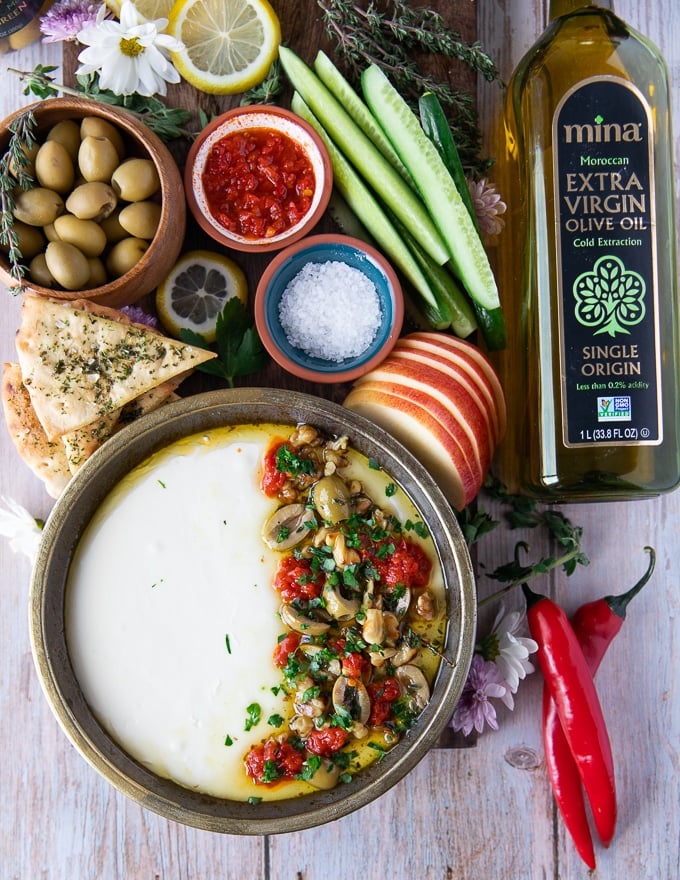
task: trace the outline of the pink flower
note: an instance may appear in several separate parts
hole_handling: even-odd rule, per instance
[[[496,190],[495,185],[486,179],[486,177],[476,181],[468,180],[468,187],[470,191],[479,225],[483,233],[490,236],[499,234],[504,227],[505,222],[501,215],[506,212],[507,206]]]
[[[454,731],[461,731],[467,736],[474,730],[481,734],[486,723],[492,730],[497,730],[496,710],[491,701],[492,698],[500,699],[507,704],[508,697],[512,698],[496,664],[486,660],[479,654],[475,654],[460,698],[452,717],[450,724]]]
[[[41,17],[40,30],[43,35],[42,42],[76,41],[77,35],[82,28],[94,25],[97,19],[97,14],[102,5],[101,3],[88,0],[59,0]]]

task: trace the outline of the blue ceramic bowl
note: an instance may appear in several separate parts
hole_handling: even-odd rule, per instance
[[[403,294],[397,276],[389,263],[381,253],[361,240],[343,235],[318,235],[305,238],[279,253],[264,272],[256,290],[254,308],[257,330],[267,351],[280,366],[292,374],[311,381],[328,383],[350,381],[364,374],[381,362],[392,349],[402,329],[404,310]],[[287,286],[310,263],[321,263],[340,262],[364,274],[374,285],[380,305],[381,321],[373,340],[360,354],[339,361],[311,355],[291,343],[281,323],[279,312],[281,301]],[[319,306],[311,296],[306,307],[312,310]],[[352,317],[347,315],[347,322],[351,326]]]

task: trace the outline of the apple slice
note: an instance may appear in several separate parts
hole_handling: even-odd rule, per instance
[[[402,384],[391,379],[387,380],[377,377],[356,387],[367,390],[388,393],[399,399],[401,408],[409,409],[413,406],[416,412],[423,411],[429,416],[428,425],[433,419],[441,429],[447,433],[450,439],[451,453],[457,461],[469,469],[474,480],[482,479],[489,463],[480,459],[480,454],[475,438],[471,437],[457,417],[440,402],[431,396],[428,391],[408,384]]]
[[[505,431],[507,415],[505,396],[499,377],[492,363],[478,347],[467,341],[445,333],[422,331],[415,331],[399,339],[396,345],[418,345],[431,351],[433,347],[442,354],[458,354],[467,359],[471,366],[474,365],[478,368],[477,375],[487,380],[491,388],[498,409],[503,434]]]
[[[393,393],[382,387],[370,387],[361,385],[353,387],[345,400],[344,405],[378,425],[397,439],[422,462],[436,481],[453,507],[460,511],[469,504],[481,488],[479,474],[473,472],[465,458],[456,447],[448,431],[424,408]]]
[[[470,389],[470,385],[476,390],[476,394],[484,400],[487,412],[493,428],[494,441],[497,445],[503,437],[506,429],[506,412],[505,399],[499,382],[494,372],[494,382],[485,368],[472,358],[468,351],[455,349],[439,343],[438,339],[426,340],[409,335],[398,340],[391,354],[395,356],[418,356],[429,360],[431,364],[446,372],[452,372]]]
[[[375,368],[355,383],[357,387],[369,383],[373,386],[381,384],[388,390],[392,390],[402,398],[406,398],[430,411],[446,428],[455,439],[470,464],[474,463],[477,469],[483,474],[488,470],[495,447],[489,422],[484,411],[458,381],[428,364],[402,358],[388,356],[379,367]]]
[[[476,405],[487,428],[489,445],[494,448],[498,441],[498,417],[495,403],[482,394],[477,384],[471,380],[467,372],[456,365],[445,357],[413,349],[400,348],[390,354],[390,365],[410,364],[419,371],[420,376],[423,380],[427,377],[455,402],[457,406],[465,412],[472,413]]]

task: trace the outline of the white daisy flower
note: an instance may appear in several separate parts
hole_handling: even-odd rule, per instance
[[[78,41],[87,47],[77,56],[80,63],[77,74],[81,75],[98,74],[100,87],[121,95],[138,94],[149,98],[157,94],[166,95],[168,83],[176,83],[180,81],[179,75],[169,59],[169,52],[182,49],[182,44],[162,31],[167,27],[168,19],[144,20],[130,1],[125,0],[121,8],[119,21],[106,19],[106,6],[100,8],[95,25],[86,27],[78,33]]]
[[[37,555],[42,533],[42,526],[27,510],[14,500],[3,495],[0,499],[0,535],[9,539],[10,548],[15,552],[24,553],[33,564]]]
[[[535,653],[538,649],[538,645],[533,639],[517,635],[524,620],[524,615],[516,611],[505,614],[505,607],[501,605],[491,630],[482,643],[482,653],[485,658],[494,662],[497,666],[511,694],[517,693],[520,681],[535,670],[529,659],[530,654]]]

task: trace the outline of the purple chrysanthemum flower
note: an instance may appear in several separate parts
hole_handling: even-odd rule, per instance
[[[142,324],[154,328],[158,328],[158,320],[139,306],[129,305],[131,306],[125,306],[120,309],[133,323]]]
[[[479,654],[475,654],[460,698],[452,717],[450,724],[454,731],[462,731],[465,736],[469,735],[473,729],[482,734],[485,723],[492,729],[497,730],[496,710],[491,702],[491,698],[505,699],[507,695],[507,687],[496,664],[486,660]]]
[[[94,25],[97,19],[97,15],[102,4],[88,0],[58,0],[42,17],[40,23],[40,30],[43,35],[42,42],[46,43],[64,41],[75,42],[78,34],[83,28]]]
[[[468,185],[475,209],[476,215],[482,232],[488,235],[498,235],[504,227],[505,222],[501,215],[507,210],[507,205],[496,190],[495,185],[486,179],[486,177],[476,181],[468,180]]]

